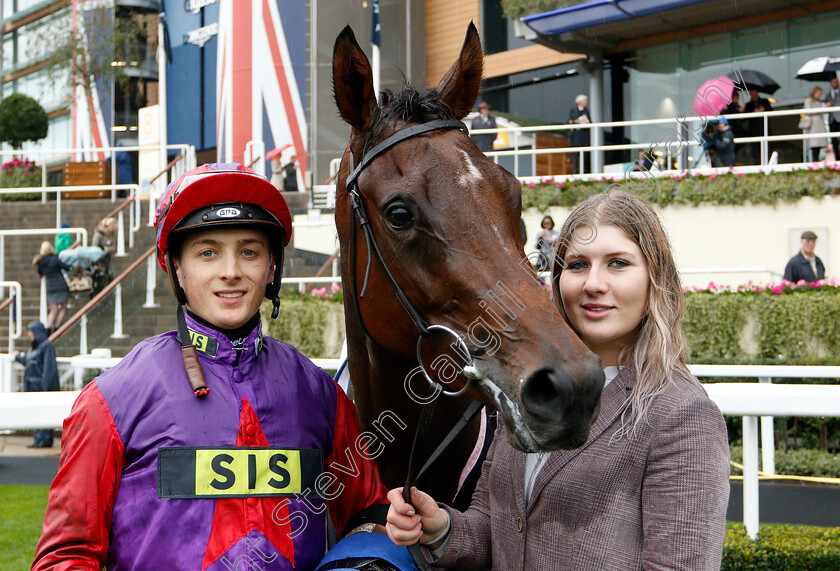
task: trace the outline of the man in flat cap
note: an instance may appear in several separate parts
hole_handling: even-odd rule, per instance
[[[795,283],[801,280],[804,280],[809,283],[818,281],[824,279],[825,275],[825,268],[823,262],[814,254],[817,236],[813,231],[807,230],[802,233],[801,238],[801,250],[789,260],[784,272],[784,279]]]

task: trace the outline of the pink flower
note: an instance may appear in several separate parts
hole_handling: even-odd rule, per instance
[[[743,178],[745,176],[744,173],[738,173],[738,177],[741,178]]]
[[[784,286],[792,285],[793,283],[785,279],[782,279],[781,281],[781,285]]]
[[[565,186],[565,184],[563,183],[559,183],[558,186],[560,188],[564,188]]]
[[[801,279],[795,283],[797,284],[795,285],[800,286],[805,285],[808,283],[803,279]]]
[[[534,182],[532,181],[533,182],[529,182],[528,185],[529,188],[534,188],[536,186]]]
[[[811,288],[818,288],[822,285],[818,282],[812,282],[808,284]]]
[[[777,295],[781,294],[783,290],[783,286],[781,284],[772,287],[772,293]]]
[[[761,291],[761,287],[757,285],[753,287],[755,292],[759,292]]]
[[[341,287],[337,284],[332,284],[330,288],[330,291],[333,293],[340,291]]]

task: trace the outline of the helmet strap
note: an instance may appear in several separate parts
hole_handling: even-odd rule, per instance
[[[205,381],[195,347],[186,324],[184,305],[179,303],[177,311],[178,330],[177,337],[181,345],[182,357],[187,377],[196,397],[203,397],[209,394],[210,390]]]
[[[271,316],[272,319],[276,319],[278,317],[279,313],[280,300],[278,296],[275,296],[272,300],[273,307],[272,311]]]

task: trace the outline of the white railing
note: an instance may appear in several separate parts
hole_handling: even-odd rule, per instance
[[[16,281],[0,281],[0,301],[5,300],[5,288],[9,289],[10,297],[15,299],[7,309],[9,313],[8,346],[8,354],[14,354],[14,339],[23,335],[21,307],[22,299],[22,287],[20,283]]]
[[[591,152],[652,150],[662,156],[665,163],[663,170],[668,171],[674,170],[674,160],[685,150],[696,148],[698,158],[703,154],[701,144],[694,134],[702,132],[702,127],[710,117],[697,116],[673,118],[606,122],[599,123],[547,125],[531,127],[505,127],[470,131],[471,134],[510,133],[509,139],[514,141],[513,149],[487,152],[487,156],[499,163],[499,157],[514,157],[513,175],[520,176],[519,157],[530,158],[531,172],[536,173],[536,156],[543,154],[579,153],[579,164],[584,165],[584,155]],[[664,130],[657,135],[657,140],[635,142],[630,144],[594,145],[583,147],[565,147],[534,149],[521,149],[518,144],[520,134],[588,129],[592,132],[618,127],[638,127],[642,126],[662,126]],[[769,120],[774,117],[813,115],[840,111],[840,107],[810,108],[723,115],[729,120],[762,119],[764,132],[761,136],[735,138],[735,144],[752,143],[761,143],[761,166],[767,165],[769,160],[768,143],[783,141],[803,141],[814,138],[839,137],[840,133],[828,133],[769,135],[768,128]],[[691,165],[680,165],[679,170],[690,170]],[[694,124],[699,125],[700,129],[692,128]],[[637,157],[633,156],[629,163]]]
[[[297,284],[300,293],[305,293],[305,286],[309,284],[341,284],[341,276],[334,275],[336,276],[311,277],[282,277],[282,286]]]
[[[73,186],[43,187],[13,188],[0,188],[0,195],[28,194],[39,191],[42,195],[42,204],[46,204],[47,193],[56,193],[56,229],[59,229],[62,219],[62,193],[88,192],[92,190],[110,191],[112,203],[116,201],[118,191],[127,191],[129,196],[134,199],[132,203],[128,208],[129,214],[128,234],[129,238],[129,247],[133,247],[135,233],[140,230],[141,210],[141,205],[138,199],[139,185],[128,185]],[[125,256],[125,228],[123,210],[117,214],[117,256]]]
[[[313,185],[310,197],[310,209],[331,209],[335,207],[336,197],[336,184],[328,184],[326,185]]]
[[[755,273],[768,274],[772,277],[782,278],[782,274],[768,268],[750,267],[734,268],[702,268],[680,269],[677,271],[681,274],[705,274],[707,281],[711,282],[711,274],[729,273],[746,274]]]
[[[51,164],[58,164],[63,161],[75,162],[86,156],[89,160],[97,160],[96,155],[104,154],[108,158],[119,152],[133,153],[152,152],[164,154],[168,151],[175,151],[182,154],[185,159],[186,166],[179,176],[191,168],[195,168],[195,147],[187,144],[177,144],[164,146],[128,146],[84,148],[53,148],[13,150],[0,150],[0,162],[6,161],[3,157],[25,156],[34,162],[37,167],[41,168],[42,178],[42,187],[47,187],[47,167]],[[117,165],[111,159],[111,186],[115,185],[117,180]]]
[[[754,377],[759,379],[759,383],[704,383],[703,387],[725,415],[743,416],[743,520],[748,534],[753,540],[757,537],[759,522],[759,483],[758,457],[759,443],[758,418],[761,417],[761,444],[763,473],[775,474],[775,444],[773,426],[773,416],[817,416],[840,417],[840,385],[789,385],[771,384],[771,378],[840,378],[840,366],[714,365],[690,365],[691,372],[697,377]]]

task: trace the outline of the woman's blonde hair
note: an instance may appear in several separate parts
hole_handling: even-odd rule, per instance
[[[33,258],[32,266],[37,265],[40,261],[46,257],[51,254],[55,254],[55,250],[53,244],[48,241],[43,241],[40,247],[39,254]]]
[[[597,224],[614,224],[639,246],[647,263],[650,282],[647,297],[647,310],[631,343],[624,347],[619,356],[619,366],[633,365],[637,379],[630,396],[629,408],[625,410],[623,433],[634,434],[653,398],[664,391],[675,376],[692,378],[685,363],[687,347],[680,323],[685,307],[683,291],[668,239],[658,215],[648,201],[621,189],[587,198],[570,213],[555,240],[556,250],[551,269],[554,300],[568,323],[560,294],[559,281],[567,251],[576,251],[575,242],[586,244],[595,239]]]
[[[822,87],[816,86],[812,91],[808,97],[814,100],[818,102],[819,98],[816,94],[818,91],[821,95],[823,91]]]

